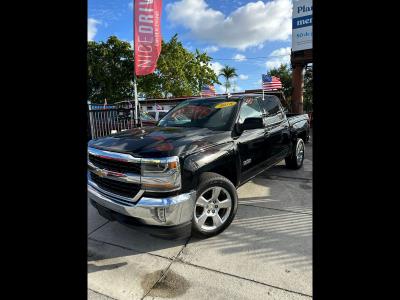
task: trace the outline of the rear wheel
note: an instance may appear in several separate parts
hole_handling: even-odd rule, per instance
[[[293,151],[289,157],[285,158],[285,162],[287,167],[293,169],[298,169],[303,165],[304,157],[305,146],[304,142],[301,138],[297,138],[296,144],[293,150]]]
[[[237,210],[237,194],[235,186],[226,178],[216,173],[206,172],[201,175],[199,187],[197,191],[197,196],[194,211],[192,227],[194,235],[202,237],[210,237],[219,234],[228,227],[234,218]]]

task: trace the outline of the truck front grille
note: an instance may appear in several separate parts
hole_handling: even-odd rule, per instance
[[[121,173],[127,173],[140,174],[141,172],[140,163],[130,162],[126,162],[113,159],[109,159],[89,154],[89,160],[91,163],[99,168]]]
[[[90,172],[90,176],[91,180],[95,183],[101,188],[112,193],[126,197],[132,198],[136,196],[140,189],[140,185],[139,184],[131,183],[127,183],[119,181],[101,177],[97,175],[92,172]]]

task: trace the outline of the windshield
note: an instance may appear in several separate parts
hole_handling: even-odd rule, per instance
[[[144,120],[151,121],[155,121],[155,119],[151,116],[145,112],[141,112],[140,115],[141,115],[141,119]]]
[[[164,118],[159,121],[159,126],[164,127],[196,127],[207,128],[215,130],[229,130],[233,121],[237,107],[238,99],[214,98],[210,98],[208,99],[204,99],[188,100],[180,103],[167,114]]]
[[[161,112],[160,110],[159,115],[159,119],[163,118],[167,113],[168,112]]]

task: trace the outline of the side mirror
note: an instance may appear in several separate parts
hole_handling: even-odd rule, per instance
[[[243,124],[240,125],[240,129],[243,131],[246,130],[263,128],[264,127],[263,120],[264,119],[260,118],[254,117],[256,118],[247,118],[245,119]]]

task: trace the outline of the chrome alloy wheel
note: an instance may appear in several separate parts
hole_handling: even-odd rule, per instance
[[[304,142],[301,140],[300,140],[297,145],[296,149],[296,153],[297,163],[299,165],[301,164],[303,159],[304,159]]]
[[[226,189],[222,187],[216,186],[210,188],[206,190],[200,195],[196,201],[194,212],[194,220],[196,224],[201,230],[208,231],[214,230],[218,228],[223,225],[228,218],[232,207],[232,200],[230,195]]]

